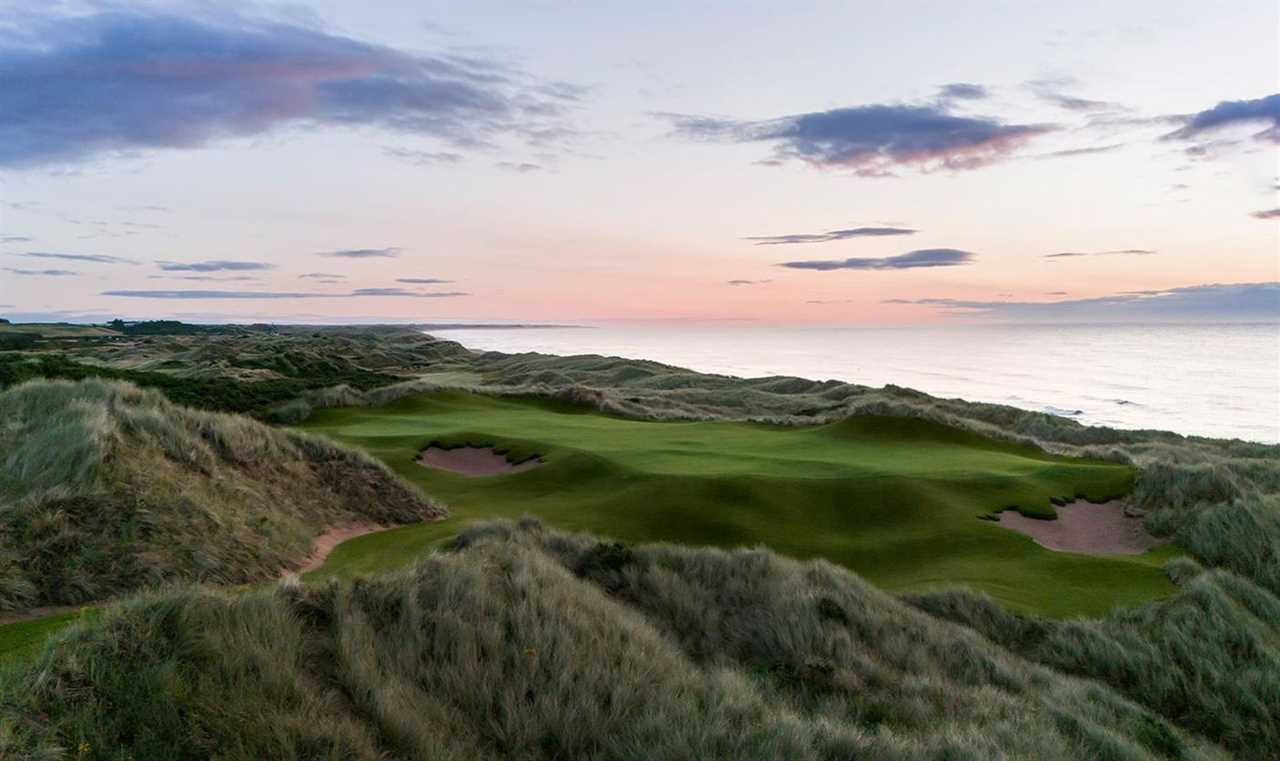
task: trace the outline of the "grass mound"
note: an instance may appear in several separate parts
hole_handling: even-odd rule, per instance
[[[860,416],[823,425],[785,426],[723,421],[666,422],[623,419],[559,401],[450,391],[413,396],[382,406],[322,410],[308,419],[303,428],[368,451],[410,481],[449,503],[454,520],[354,540],[331,557],[331,570],[376,571],[406,564],[426,546],[459,530],[463,521],[536,515],[558,528],[605,533],[630,542],[666,541],[725,547],[764,545],[795,558],[823,558],[842,564],[889,591],[919,591],[945,583],[967,583],[1016,608],[1059,616],[1104,614],[1116,605],[1134,605],[1174,590],[1159,566],[1173,551],[1167,547],[1134,556],[1098,557],[1049,551],[1027,538],[978,517],[1012,506],[1028,516],[1053,517],[1051,500],[1081,496],[1098,502],[1130,492],[1134,471],[1125,464],[1063,457],[919,418]],[[430,443],[498,447],[515,463],[537,453],[545,462],[524,472],[473,478],[415,464],[420,451]]]
[[[327,525],[352,520],[402,524],[441,517],[445,512],[369,457],[308,435],[272,429],[245,417],[196,411],[172,404],[156,391],[97,379],[78,382],[32,381],[0,392],[0,611],[14,611],[40,605],[78,604],[176,580],[235,584],[270,578],[307,555],[312,537]]]
[[[0,700],[6,731],[0,735],[0,756],[102,759],[418,758],[771,759],[1078,759],[1222,758],[1222,752],[1105,686],[1060,674],[1017,657],[963,627],[934,619],[825,562],[799,563],[761,551],[700,550],[661,545],[627,547],[549,531],[529,521],[476,527],[460,535],[455,551],[427,556],[407,571],[378,578],[229,596],[195,591],[136,600],[54,642],[38,661],[2,677]]]

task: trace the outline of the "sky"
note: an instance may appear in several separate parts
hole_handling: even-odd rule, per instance
[[[518,321],[668,320],[835,324],[931,324],[973,321],[1195,321],[1280,319],[1280,7],[1273,0],[1124,2],[592,2],[55,2],[0,2],[0,315],[16,320],[177,318],[198,321]]]

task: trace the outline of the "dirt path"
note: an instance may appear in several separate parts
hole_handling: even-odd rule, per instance
[[[316,570],[323,565],[328,556],[337,545],[350,539],[390,528],[376,523],[354,523],[331,527],[313,539],[311,553],[297,569],[283,571],[282,576],[290,574],[301,574]]]
[[[1038,544],[1050,550],[1100,555],[1131,555],[1140,554],[1163,542],[1145,530],[1141,519],[1127,517],[1124,513],[1124,503],[1118,500],[1097,504],[1079,500],[1056,508],[1057,520],[1048,520],[1028,518],[1011,509],[999,513],[999,525],[1029,536]]]
[[[509,461],[506,456],[489,447],[458,447],[446,449],[434,445],[424,450],[416,461],[426,467],[445,470],[471,477],[488,476],[525,471],[542,464],[541,458],[535,456],[516,464]]]

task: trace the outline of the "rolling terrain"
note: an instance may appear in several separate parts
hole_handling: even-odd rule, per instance
[[[597,413],[569,403],[517,397],[489,397],[458,391],[407,397],[383,406],[320,410],[301,427],[373,454],[406,480],[450,504],[452,520],[354,540],[333,557],[333,569],[385,570],[407,562],[419,549],[454,532],[470,520],[534,515],[561,529],[593,531],[636,542],[664,541],[726,547],[763,545],[792,557],[831,559],[890,591],[918,591],[947,583],[967,584],[1016,609],[1059,616],[1104,614],[1115,606],[1136,604],[1173,590],[1159,567],[1175,551],[1164,547],[1139,556],[1094,557],[1050,551],[981,517],[1005,508],[1048,519],[1054,516],[1051,500],[1079,497],[1100,501],[1129,493],[1134,473],[1127,465],[1054,456],[1024,445],[996,441],[921,419],[864,416],[818,426],[781,426],[755,423],[637,421]],[[523,473],[472,478],[416,464],[416,457],[429,443],[494,445],[517,461],[540,454],[544,463]]]

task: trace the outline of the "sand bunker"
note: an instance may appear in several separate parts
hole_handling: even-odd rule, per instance
[[[1140,554],[1162,542],[1146,531],[1140,518],[1130,518],[1125,515],[1123,502],[1119,500],[1098,504],[1079,501],[1056,507],[1058,518],[1053,520],[1027,518],[1013,510],[1002,511],[999,515],[999,525],[1029,536],[1038,544],[1050,550],[1103,555],[1125,555]]]
[[[347,525],[332,527],[313,539],[311,553],[300,567],[286,573],[302,574],[313,571],[321,567],[333,549],[339,544],[349,539],[383,530],[387,527],[372,523],[355,523]]]
[[[535,456],[517,464],[510,462],[505,455],[499,453],[491,447],[474,447],[468,446],[445,449],[437,446],[430,446],[421,453],[417,461],[422,466],[445,470],[467,476],[488,476],[525,471],[542,464],[541,458]]]

